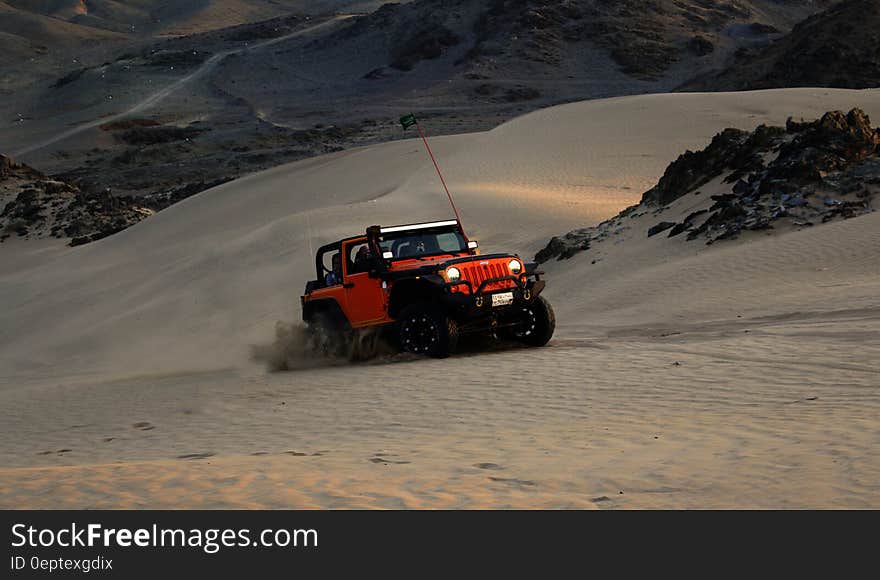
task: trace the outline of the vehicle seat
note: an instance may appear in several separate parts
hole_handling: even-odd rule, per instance
[[[408,241],[402,243],[396,247],[395,255],[398,257],[410,257],[415,255],[415,246]]]

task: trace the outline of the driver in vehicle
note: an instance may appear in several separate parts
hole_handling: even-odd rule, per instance
[[[428,237],[416,236],[409,238],[405,238],[399,241],[395,244],[396,249],[395,256],[405,258],[417,258],[421,256],[438,254],[441,251],[435,236]]]
[[[369,271],[370,267],[370,253],[367,245],[363,245],[357,250],[354,263],[353,273],[360,273]]]

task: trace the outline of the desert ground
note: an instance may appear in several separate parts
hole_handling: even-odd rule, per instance
[[[643,234],[657,218],[642,217],[597,259],[588,252],[545,264],[548,296],[558,316],[557,334],[545,349],[472,350],[442,361],[391,355],[357,365],[303,359],[299,370],[272,373],[251,352],[274,341],[276,323],[297,324],[299,295],[312,272],[315,247],[374,225],[442,219],[451,212],[419,141],[405,140],[338,152],[273,168],[197,194],[116,235],[73,249],[59,240],[8,240],[0,249],[0,508],[880,508],[880,217],[877,213],[797,231],[757,234],[708,246]],[[723,127],[745,128],[858,107],[880,120],[880,92],[801,88],[743,93],[643,95],[573,103],[533,112],[486,132],[439,137],[432,141],[460,207],[464,226],[486,252],[510,250],[530,259],[554,235],[602,221],[639,200],[683,150],[701,148]]]

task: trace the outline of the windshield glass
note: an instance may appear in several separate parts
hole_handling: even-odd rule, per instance
[[[448,230],[429,230],[409,232],[398,232],[380,235],[379,240],[383,252],[392,252],[394,259],[415,259],[423,257],[447,254],[455,254],[467,251],[466,241],[459,231]]]

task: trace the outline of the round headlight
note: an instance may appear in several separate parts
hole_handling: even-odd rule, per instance
[[[520,261],[514,259],[509,262],[508,267],[512,274],[517,275],[522,269],[522,265]]]
[[[455,267],[451,267],[446,270],[446,274],[447,278],[450,282],[454,282],[459,280],[461,276],[459,269]]]

